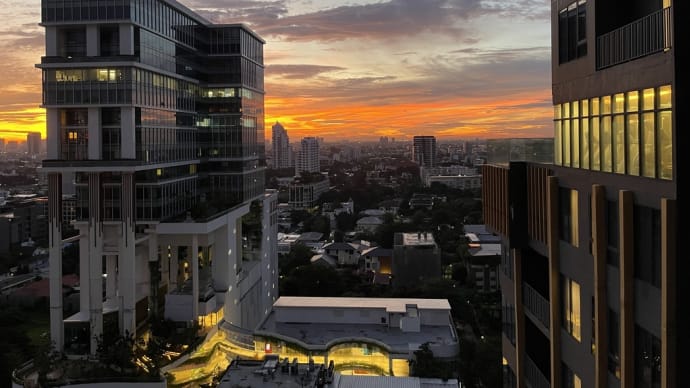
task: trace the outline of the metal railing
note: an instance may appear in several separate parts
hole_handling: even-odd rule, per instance
[[[596,64],[598,70],[668,49],[672,46],[672,29],[671,8],[667,7],[646,16],[633,22],[598,37],[596,43]]]
[[[528,387],[533,388],[550,388],[550,384],[549,380],[545,377],[541,371],[531,359],[530,357],[525,354],[523,358],[524,358],[524,367],[525,379]]]
[[[527,283],[523,281],[523,302],[526,309],[544,325],[547,330],[550,326],[550,305],[549,301]]]

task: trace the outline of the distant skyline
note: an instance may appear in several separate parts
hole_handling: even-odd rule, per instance
[[[264,49],[266,70],[265,137],[270,140],[272,125],[279,120],[294,140],[308,136],[318,136],[330,140],[375,140],[382,136],[394,137],[398,140],[411,140],[413,135],[433,135],[440,139],[461,138],[550,137],[552,133],[549,2],[533,0],[268,0],[180,0],[179,2],[215,23],[245,23],[267,41]],[[2,64],[0,76],[0,139],[22,140],[30,130],[45,133],[45,114],[41,107],[41,72],[34,67],[44,53],[44,35],[40,23],[40,0],[17,1],[0,0]]]

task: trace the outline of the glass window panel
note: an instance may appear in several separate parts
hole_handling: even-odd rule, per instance
[[[612,161],[611,138],[611,116],[605,116],[601,118],[601,147],[602,167],[602,171],[608,172],[612,172]]]
[[[581,101],[581,116],[584,117],[588,116],[589,114],[589,101],[586,99],[585,99]]]
[[[582,119],[581,124],[581,140],[580,144],[581,152],[581,164],[582,168],[589,169],[590,167],[590,148],[589,119]]]
[[[650,88],[651,89],[644,89],[642,93],[643,93],[643,109],[646,110],[653,110],[655,105],[654,103],[654,99],[655,93],[654,89]]]
[[[658,100],[660,109],[664,109],[671,108],[672,104],[672,98],[671,87],[672,86],[668,85],[667,86],[663,86],[659,88],[659,96]]]
[[[642,157],[642,175],[648,177],[655,177],[655,163],[656,159],[655,150],[655,138],[654,117],[654,113],[643,113],[642,140],[642,148],[643,152]]]
[[[571,124],[572,126],[572,167],[579,168],[580,166],[580,138],[579,123],[579,119],[573,119]]]
[[[613,108],[613,112],[616,113],[622,113],[624,112],[625,104],[625,97],[624,93],[619,93],[615,95],[614,94]]]
[[[571,117],[575,118],[579,117],[579,101],[575,101],[571,103],[571,108],[572,112]]]
[[[600,123],[598,117],[595,117],[590,120],[591,126],[591,169],[597,171],[601,169],[600,158]]]
[[[592,116],[596,116],[600,114],[600,99],[597,97],[590,99],[591,103],[591,114]]]
[[[563,165],[567,166],[571,166],[571,145],[570,140],[571,142],[570,120],[564,120],[563,123]]]
[[[554,163],[557,165],[562,165],[562,125],[561,121],[555,121],[554,136]]]
[[[627,112],[637,112],[639,107],[639,92],[637,91],[632,91],[627,93]]]
[[[561,117],[565,118],[569,118],[570,116],[570,103],[566,102],[567,103],[563,103],[563,111],[562,109],[563,116]]]
[[[612,151],[613,149],[614,172],[624,174],[625,172],[625,126],[624,115],[617,115],[613,117],[613,125],[612,130],[613,144]]]
[[[605,96],[601,98],[601,114],[610,114],[611,112],[611,97],[609,96]]]
[[[627,142],[628,140],[627,149],[627,172],[629,175],[640,176],[640,164],[639,155],[640,151],[639,146],[639,119],[637,114],[627,114]]]
[[[581,314],[580,287],[578,283],[574,281],[571,281],[571,294],[572,300],[571,309],[571,318],[573,326],[572,330],[573,330],[572,334],[579,342],[581,339]],[[573,191],[576,200],[577,196],[577,191]]]
[[[673,178],[673,154],[672,131],[672,115],[671,111],[660,111],[657,117],[659,153],[658,156],[658,162],[660,173],[660,178],[669,180]]]

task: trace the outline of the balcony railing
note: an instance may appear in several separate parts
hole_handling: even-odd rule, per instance
[[[596,60],[597,69],[601,69],[665,50],[670,48],[672,44],[671,8],[667,7],[653,13],[617,29],[597,37]]]
[[[523,282],[523,302],[527,310],[535,317],[548,329],[550,326],[550,306],[549,301],[527,283]]]
[[[524,371],[525,375],[526,385],[531,388],[550,388],[550,384],[549,380],[545,377],[541,371],[531,359],[529,356],[525,355],[524,358]]]

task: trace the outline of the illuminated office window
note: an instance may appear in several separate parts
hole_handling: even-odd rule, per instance
[[[613,151],[614,172],[622,174],[626,173],[625,168],[625,123],[623,114],[620,114],[613,117],[612,137],[613,141],[612,151]]]
[[[659,150],[657,163],[659,167],[659,178],[671,180],[673,177],[673,160],[672,123],[672,118],[670,110],[659,111],[657,118],[658,142],[658,150]]]
[[[611,134],[611,116],[603,116],[601,119],[601,147],[602,167],[602,171],[608,172],[612,172],[612,165]]]
[[[590,169],[590,142],[589,121],[588,117],[581,120],[581,141],[580,145],[581,151],[581,166],[586,169]]]
[[[640,176],[640,162],[639,157],[640,153],[639,130],[639,119],[637,114],[627,114],[627,165],[628,163],[627,174],[636,176]]]
[[[598,116],[591,119],[591,169],[597,171],[601,169],[600,150],[600,125]]]
[[[562,319],[563,326],[566,331],[569,334],[579,342],[581,339],[581,304],[580,285],[575,281],[564,276],[562,276]]]
[[[655,177],[656,169],[655,140],[655,132],[654,113],[643,113],[642,138],[643,150],[642,175],[648,177]]]

